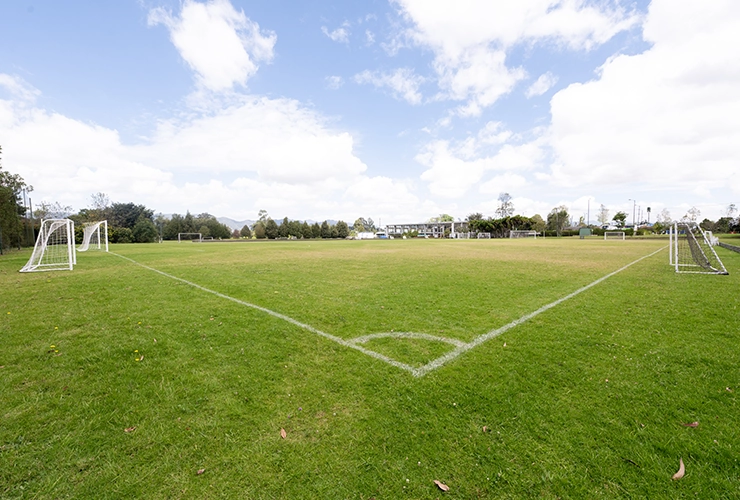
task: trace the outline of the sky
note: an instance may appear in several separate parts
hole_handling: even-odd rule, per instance
[[[353,221],[361,216],[382,224],[420,222],[445,213],[463,221],[470,212],[493,216],[501,193],[510,193],[517,214],[546,216],[555,206],[566,205],[571,215],[595,221],[601,204],[613,215],[619,210],[653,220],[666,209],[675,220],[694,207],[711,220],[725,215],[729,203],[740,205],[740,2],[733,0],[516,0],[353,0],[118,0],[114,2],[17,0],[0,2],[0,141],[3,169],[20,174],[33,188],[33,204],[58,202],[78,210],[92,205],[91,195],[102,191],[114,202],[143,204],[159,213],[206,213],[238,219],[255,219],[262,208],[274,218]]]

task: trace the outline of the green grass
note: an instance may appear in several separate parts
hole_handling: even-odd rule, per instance
[[[0,256],[0,498],[599,498],[724,498],[740,496],[738,420],[740,285],[740,254],[718,249],[730,276],[676,275],[667,264],[667,251],[656,254],[420,378],[262,312],[209,294],[108,254],[80,254],[74,272],[19,274],[28,252]],[[342,339],[392,331],[423,333],[467,342],[561,297],[668,244],[664,240],[612,241],[575,239],[509,241],[405,241],[128,245],[111,246],[114,252],[218,292],[281,313]],[[449,344],[412,339],[379,338],[364,346],[417,367],[452,349]],[[672,482],[680,457],[686,464],[686,477]],[[435,488],[435,478],[451,486],[446,494]],[[680,425],[698,420],[696,429]]]

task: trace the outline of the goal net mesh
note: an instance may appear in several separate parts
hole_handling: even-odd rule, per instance
[[[671,231],[670,262],[675,267],[676,273],[729,274],[719,258],[703,230],[696,223],[675,223]]]
[[[107,221],[100,221],[94,222],[85,223],[83,230],[83,241],[81,245],[77,250],[83,252],[91,249],[108,251],[107,226]]]
[[[68,219],[51,219],[42,221],[39,233],[29,262],[19,271],[24,272],[62,270],[72,270],[75,262],[74,233],[74,226],[72,221]]]
[[[537,238],[537,232],[533,230],[511,230],[509,233],[509,238]]]
[[[605,232],[604,233],[604,240],[613,239],[625,240],[625,232],[621,231],[607,231]]]

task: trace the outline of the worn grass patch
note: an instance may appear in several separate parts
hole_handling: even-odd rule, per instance
[[[29,253],[0,256],[0,422],[0,498],[439,498],[675,498],[679,497],[724,498],[740,495],[737,428],[740,354],[738,348],[740,254],[718,249],[730,276],[676,275],[667,264],[667,252],[659,253],[421,378],[259,311],[216,297],[108,254],[80,254],[75,272],[18,274]],[[393,331],[419,332],[465,342],[517,318],[667,244],[660,240],[615,242],[547,239],[520,241],[424,241],[134,245],[112,247],[114,251],[202,286],[289,316],[344,339]],[[417,366],[450,344],[383,338],[370,341],[367,346]],[[686,464],[686,477],[670,481],[681,457]],[[451,487],[446,494],[436,489],[435,478]]]

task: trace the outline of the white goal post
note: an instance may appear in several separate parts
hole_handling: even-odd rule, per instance
[[[201,233],[178,233],[178,242],[187,241],[195,241],[202,242],[203,238]]]
[[[623,231],[605,231],[604,234],[604,240],[613,239],[625,240],[625,232]]]
[[[727,275],[728,272],[716,253],[707,235],[698,224],[690,222],[675,223],[669,228],[669,264],[679,273],[720,274]]]
[[[107,220],[104,221],[90,222],[84,224],[83,233],[83,241],[80,247],[78,247],[77,251],[84,252],[90,249],[97,250],[103,250],[108,253],[108,231]]]
[[[477,233],[477,239],[491,239],[491,233],[489,232],[481,232]]]
[[[76,252],[74,238],[74,222],[69,219],[50,219],[41,221],[40,231],[31,256],[28,262],[19,272],[67,270],[72,270],[76,260]]]
[[[531,237],[536,239],[538,234],[537,231],[531,230],[510,230],[509,238],[529,238]]]

